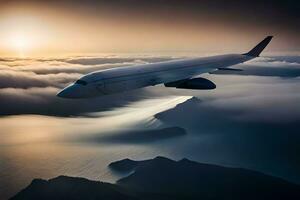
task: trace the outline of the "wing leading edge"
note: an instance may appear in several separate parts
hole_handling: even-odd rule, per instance
[[[173,87],[185,89],[201,89],[199,90],[208,89],[215,89],[216,85],[212,82],[210,80],[203,78],[199,77],[197,78],[193,78],[176,81],[163,84],[167,87]],[[247,53],[241,54],[243,55],[253,57],[253,58],[247,60],[250,60],[256,57],[259,57],[260,54],[266,47],[270,42],[272,40],[273,36],[268,36],[264,39],[252,49]],[[216,69],[218,70],[237,71],[243,71],[242,69],[238,69],[225,67],[220,67]]]

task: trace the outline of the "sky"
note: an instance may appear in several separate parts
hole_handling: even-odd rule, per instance
[[[266,35],[274,35],[275,39],[269,50],[273,52],[299,52],[300,42],[298,35],[300,24],[300,2],[291,0],[279,1],[264,0],[260,1],[249,1],[243,0],[239,1],[207,0],[195,1],[164,0],[142,1],[137,0],[97,1],[90,0],[84,1],[36,1],[32,0],[26,1],[18,0],[2,1],[0,9],[0,41],[1,45],[0,52],[2,56],[44,56],[68,54],[97,53],[130,53],[145,52],[149,53],[158,52],[197,52],[201,53],[232,52],[246,51]]]

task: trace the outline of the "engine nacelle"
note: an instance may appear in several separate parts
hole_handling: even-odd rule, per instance
[[[187,79],[173,82],[163,84],[167,87],[173,87],[183,89],[189,89],[206,90],[215,89],[216,87],[216,85],[211,81],[207,79],[198,77],[200,78]]]

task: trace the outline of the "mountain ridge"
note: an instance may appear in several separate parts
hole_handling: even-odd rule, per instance
[[[12,200],[43,199],[109,199],[113,200],[124,199],[132,200],[139,199],[144,200],[153,199],[157,200],[176,199],[226,199],[231,200],[244,199],[248,200],[253,199],[260,200],[270,199],[274,200],[293,199],[300,199],[300,186],[276,177],[271,176],[258,172],[241,168],[232,168],[215,165],[199,163],[185,158],[176,161],[163,157],[159,156],[152,159],[137,161],[129,159],[125,159],[113,162],[108,166],[113,170],[124,172],[132,172],[127,176],[118,180],[116,184],[88,180],[84,178],[61,176],[48,180],[36,179],[26,188],[13,197]]]

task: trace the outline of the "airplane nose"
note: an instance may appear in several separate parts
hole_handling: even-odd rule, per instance
[[[58,97],[65,98],[80,98],[79,94],[79,90],[78,86],[75,85],[71,85],[67,87],[62,90],[58,93],[57,94]]]

